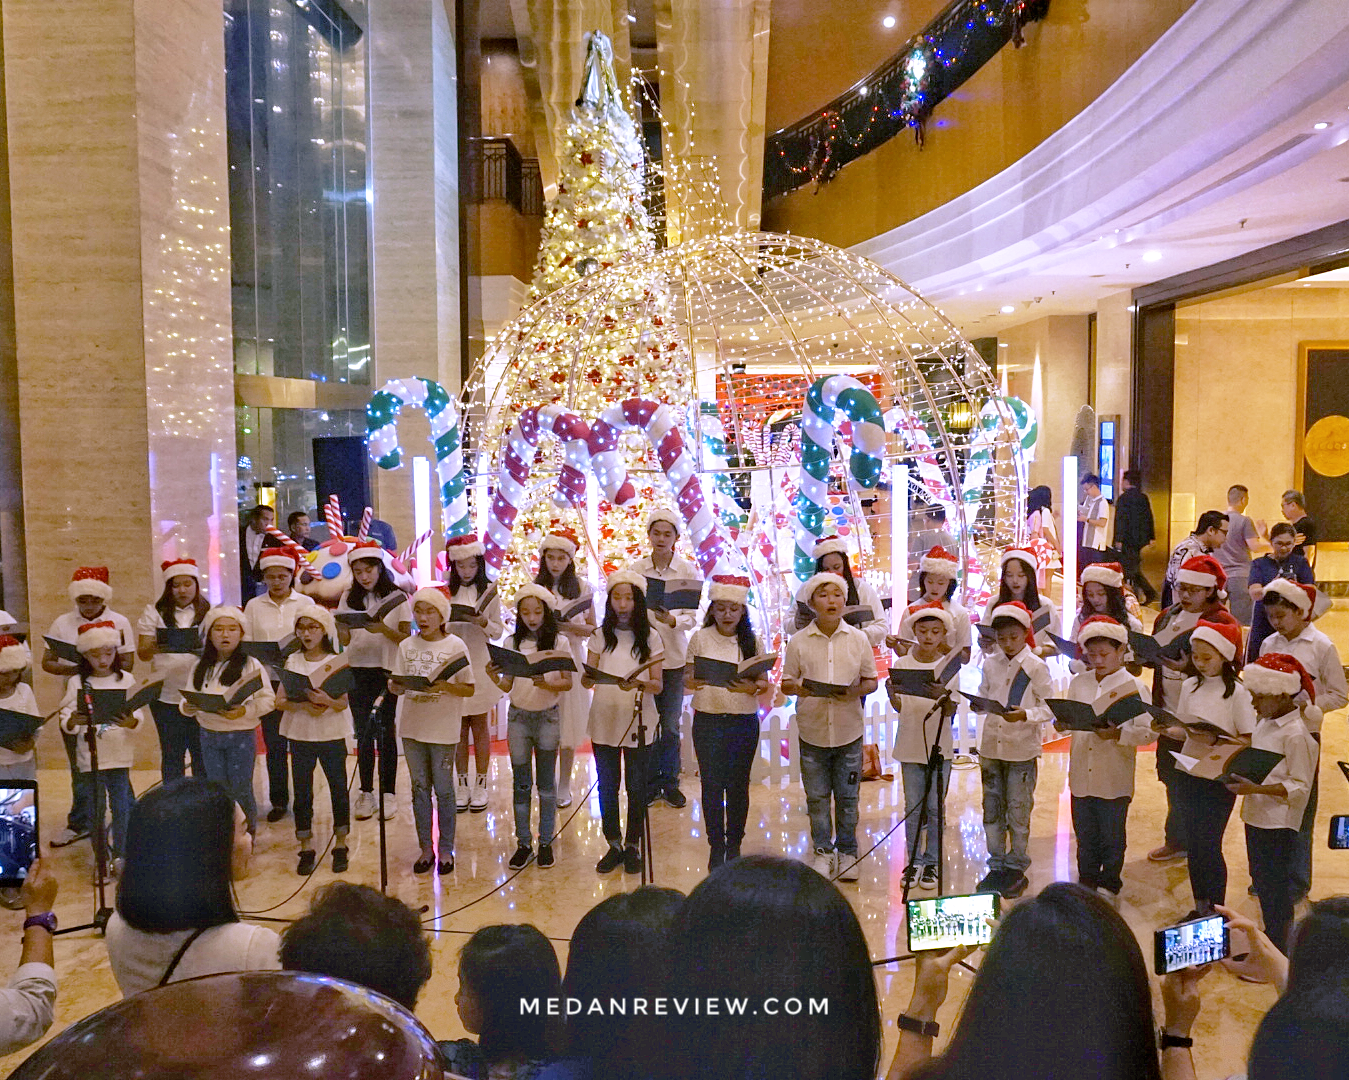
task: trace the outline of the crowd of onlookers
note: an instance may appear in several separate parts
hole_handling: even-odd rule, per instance
[[[1006,911],[980,961],[969,948],[919,954],[910,1004],[899,1017],[882,1015],[877,971],[855,912],[838,888],[803,862],[749,855],[717,868],[688,895],[651,885],[609,897],[582,918],[570,938],[564,971],[553,942],[532,925],[488,925],[471,934],[459,952],[456,1003],[464,1028],[477,1037],[439,1044],[439,1068],[452,1076],[492,1078],[727,1078],[825,1077],[859,1080],[887,1077],[1067,1080],[1208,1077],[1187,1044],[1205,999],[1221,998],[1222,965],[1186,969],[1160,980],[1161,1013],[1154,1011],[1153,983],[1136,937],[1113,906],[1090,888],[1056,882]],[[433,970],[427,927],[412,908],[367,886],[336,882],[318,892],[308,912],[280,932],[240,921],[230,884],[246,867],[251,842],[235,803],[213,782],[188,777],[149,791],[134,807],[107,948],[113,972],[124,996],[215,973],[278,968],[335,977],[378,992],[412,1012]],[[1224,910],[1235,936],[1250,943],[1240,971],[1273,984],[1281,995],[1253,1033],[1248,1059],[1249,1080],[1332,1080],[1349,1076],[1349,897],[1317,901],[1295,929],[1287,957],[1244,917]],[[38,921],[26,929],[23,963],[4,994],[5,1051],[33,1042],[50,1026],[56,989],[49,927]],[[145,1050],[83,1024],[78,1038],[109,1037],[107,1077]],[[28,909],[50,911],[56,888],[39,865],[23,890]],[[953,1020],[942,1012],[956,965],[974,972],[963,1006]],[[899,1025],[898,1052],[888,1066],[881,1060],[884,1027]],[[939,1019],[951,1028],[943,1052],[934,1054]],[[39,1054],[59,1060],[61,1036]]]

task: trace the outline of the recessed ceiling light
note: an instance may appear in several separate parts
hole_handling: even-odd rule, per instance
[[[897,20],[894,15],[885,15],[882,20],[882,24],[884,28],[889,29],[894,28]]]
[[[1145,252],[1142,257],[1144,262],[1152,263],[1157,262],[1162,260],[1163,256],[1162,252],[1154,249]]]
[[[627,14],[627,19],[631,24],[637,22],[635,14]]]
[[[1007,348],[1009,347],[1008,343],[1004,342],[999,342],[998,345],[999,348]]]
[[[1014,305],[1008,304],[1000,307],[1000,312],[1003,314],[1010,314],[1015,313],[1016,309]]]
[[[1314,129],[1319,131],[1327,129],[1330,125],[1328,122],[1318,122],[1313,125]]]
[[[861,85],[858,90],[859,96],[865,97],[869,91],[865,85]]]

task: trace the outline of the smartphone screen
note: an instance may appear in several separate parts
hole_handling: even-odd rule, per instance
[[[989,920],[998,916],[998,896],[992,892],[947,897],[909,900],[907,904],[908,946],[910,951],[943,950],[962,945],[982,945],[991,942],[992,932]]]
[[[1223,915],[1215,914],[1155,931],[1155,970],[1158,975],[1165,975],[1183,968],[1205,964],[1227,957],[1230,953],[1230,939]]]
[[[32,864],[38,855],[38,814],[36,781],[10,779],[0,782],[0,887],[17,887],[22,885]]]
[[[1329,845],[1330,849],[1349,849],[1349,815],[1335,815],[1330,818]]]

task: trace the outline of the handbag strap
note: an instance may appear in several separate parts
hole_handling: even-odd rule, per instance
[[[196,928],[186,940],[181,944],[164,973],[157,986],[162,987],[168,984],[173,974],[191,945],[204,933],[207,928]]]

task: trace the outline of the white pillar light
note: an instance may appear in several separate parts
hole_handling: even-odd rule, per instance
[[[1076,530],[1078,475],[1078,457],[1066,456],[1063,461],[1061,504],[1064,524],[1062,541],[1063,587],[1061,602],[1061,637],[1070,638],[1076,615],[1076,586],[1078,574],[1077,561],[1077,534]]]
[[[431,473],[430,460],[426,457],[414,457],[412,461],[414,516],[414,536],[421,536],[431,529]],[[415,553],[416,562],[415,577],[419,586],[431,584],[434,579],[432,560],[433,546],[429,537],[420,544]]]

